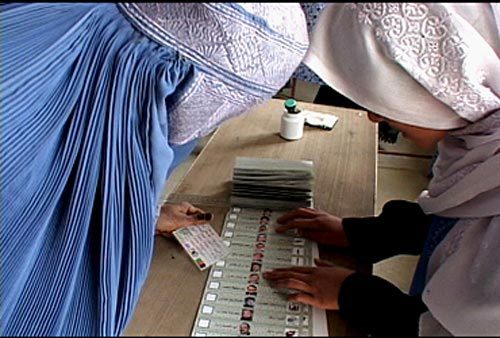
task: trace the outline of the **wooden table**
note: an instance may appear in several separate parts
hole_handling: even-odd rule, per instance
[[[342,217],[374,215],[376,188],[376,177],[377,132],[376,125],[368,121],[364,111],[298,102],[299,108],[334,114],[340,118],[331,132],[305,126],[303,139],[295,141],[286,141],[279,136],[280,121],[284,100],[273,99],[255,108],[249,113],[226,122],[214,133],[177,188],[170,196],[169,202],[188,201],[216,215],[211,225],[220,233],[223,223],[224,215],[228,211],[232,173],[235,157],[240,156],[263,157],[293,160],[310,160],[314,162],[315,182],[314,195],[315,207],[322,209]],[[207,270],[200,272],[183,251],[182,247],[173,240],[157,237],[150,271],[133,318],[124,334],[132,336],[189,336],[191,331],[208,274]],[[358,270],[371,271],[371,266],[361,265],[345,253],[320,247],[320,257]],[[338,311],[327,311],[330,335],[341,336],[358,334],[338,316]]]

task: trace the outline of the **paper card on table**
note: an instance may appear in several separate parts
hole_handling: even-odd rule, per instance
[[[210,224],[204,224],[202,225],[190,226],[179,229],[173,232],[174,237],[177,239],[196,265],[202,271],[209,267],[229,254],[229,248],[215,231]]]

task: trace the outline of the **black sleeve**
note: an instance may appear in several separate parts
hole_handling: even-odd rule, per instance
[[[416,255],[420,254],[424,244],[431,221],[431,216],[425,214],[417,203],[399,200],[388,201],[384,206],[381,214],[377,217],[353,218],[343,218],[342,222],[344,230],[352,252],[358,259],[370,263],[374,263],[392,256],[402,254],[407,254]]]
[[[410,296],[404,293],[398,288],[382,278],[376,276],[359,273],[355,273],[348,276],[344,281],[341,286],[338,299],[340,315],[348,321],[350,325],[364,334],[374,336],[397,336],[401,337],[414,336],[418,336],[419,316],[428,309],[422,301],[420,296]]]

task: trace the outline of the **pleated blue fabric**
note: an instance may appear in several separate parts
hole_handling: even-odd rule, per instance
[[[206,135],[223,122],[270,98],[286,83],[309,47],[304,14],[297,3],[270,4],[260,3],[24,3],[0,5],[1,80],[0,101],[0,194],[0,254],[0,334],[7,336],[113,336],[121,334],[132,316],[149,268],[153,250],[154,229],[164,184],[169,174],[191,151],[199,138]]]
[[[152,253],[156,210],[165,180],[176,161],[176,148],[168,144],[168,98],[192,72],[192,64],[179,56],[173,49],[158,44],[136,31],[113,4],[57,4],[36,4],[2,5],[1,10],[1,160],[0,164],[1,218],[0,248],[1,252],[1,335],[74,336],[119,335],[129,321],[148,270]],[[179,154],[185,156],[193,147],[193,142],[181,147]]]

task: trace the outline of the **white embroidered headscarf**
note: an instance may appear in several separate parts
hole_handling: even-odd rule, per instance
[[[194,73],[179,95],[173,97],[172,109],[169,113],[169,143],[174,144],[182,144],[206,135],[226,120],[246,112],[252,107],[272,97],[285,85],[303,58],[309,44],[304,13],[298,3],[119,3],[119,8],[135,27],[158,43],[176,49],[182,57],[193,63]]]
[[[498,4],[480,3],[461,4],[443,3],[375,3],[350,4],[332,3],[323,10],[311,39],[311,45],[304,62],[333,88],[369,110],[392,120],[424,128],[452,130],[438,145],[439,155],[434,167],[434,176],[427,189],[417,200],[426,213],[458,218],[458,222],[433,252],[427,271],[426,284],[422,297],[429,310],[420,317],[420,335],[450,334],[455,335],[500,335],[500,64],[499,15]]]

